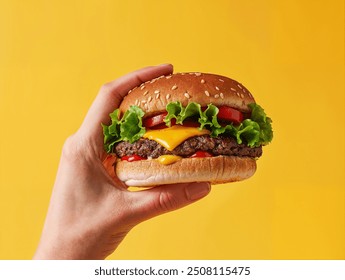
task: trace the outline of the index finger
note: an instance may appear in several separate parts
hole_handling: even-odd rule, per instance
[[[102,86],[99,92],[89,110],[85,118],[79,131],[85,136],[91,140],[96,142],[97,147],[101,147],[103,150],[103,143],[101,123],[107,124],[110,121],[109,114],[115,110],[120,104],[122,100],[129,90],[139,85],[144,82],[163,75],[171,74],[173,70],[173,66],[170,63],[157,66],[151,66],[140,69],[130,73],[117,79]]]

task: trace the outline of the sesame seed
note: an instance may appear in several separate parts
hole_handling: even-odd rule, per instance
[[[160,95],[158,92],[156,95],[156,99],[158,99]]]
[[[167,94],[166,97],[166,99],[169,99],[171,95],[169,94]]]
[[[246,90],[244,88],[242,89],[245,94],[246,92]]]
[[[206,96],[210,96],[209,92],[206,90],[205,93]]]
[[[242,88],[240,84],[237,85],[241,90]]]
[[[205,82],[205,80],[203,79],[201,79],[201,83],[204,84]]]
[[[156,94],[160,93],[160,90],[155,90],[154,93]]]
[[[184,96],[189,99],[190,98],[192,97],[186,92],[185,94],[184,92]]]
[[[145,87],[145,85],[142,85],[140,89],[143,90]]]
[[[155,82],[157,80],[155,79],[154,79],[150,81],[151,84]]]
[[[177,85],[173,85],[171,89],[174,90],[178,88]]]
[[[197,76],[201,76],[201,73],[200,72],[196,72],[195,75]]]
[[[168,79],[172,78],[172,75],[168,75],[170,76],[166,76],[166,79]]]
[[[139,105],[140,103],[138,99],[136,99],[135,102],[136,105]]]
[[[216,90],[219,90],[219,87],[216,86],[216,88],[215,86]]]
[[[148,109],[148,104],[145,104],[144,107],[146,109]]]
[[[224,96],[222,92],[221,91],[220,96],[223,100],[224,98]]]
[[[236,89],[232,88],[229,89],[236,92]]]
[[[220,79],[219,80],[219,81],[224,82],[224,80]]]
[[[152,96],[149,96],[148,101],[149,103],[152,99]]]
[[[239,98],[240,96],[240,95],[237,91],[236,94]]]
[[[219,94],[215,94],[214,97],[215,98],[219,98],[220,95]]]
[[[242,92],[240,95],[242,99],[244,98],[244,94]]]
[[[147,101],[146,100],[142,100],[141,103],[145,104]]]
[[[147,89],[143,94],[145,97],[147,95],[149,91]]]
[[[128,91],[128,93],[129,95],[132,91],[132,89]]]

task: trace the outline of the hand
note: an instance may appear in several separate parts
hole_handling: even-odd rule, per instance
[[[64,145],[47,215],[40,242],[34,257],[36,259],[103,259],[112,253],[130,230],[139,223],[153,217],[185,206],[207,195],[211,186],[207,183],[176,184],[167,186],[161,186],[138,192],[130,192],[122,182],[117,178],[112,166],[114,159],[107,156],[103,148],[103,139],[101,123],[109,123],[109,113],[119,106],[123,98],[130,89],[156,77],[172,73],[172,65],[160,65],[162,66],[149,67],[138,70],[102,86],[96,98],[88,112],[79,130],[67,139]]]

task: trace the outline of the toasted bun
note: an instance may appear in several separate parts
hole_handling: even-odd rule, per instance
[[[146,160],[130,162],[124,161],[119,161],[116,166],[116,172],[119,179],[129,186],[143,187],[167,184],[191,182],[208,182],[215,184],[238,181],[246,179],[252,176],[256,170],[256,163],[255,159],[245,157],[225,156],[216,156],[218,157],[194,158],[184,158],[170,165],[162,165],[156,160]]]
[[[226,105],[244,112],[250,112],[248,104],[256,102],[248,90],[243,85],[232,79],[220,75],[201,73],[178,73],[167,76],[163,76],[144,83],[130,91],[123,101],[119,108],[122,114],[133,105],[139,106],[145,113],[146,117],[165,111],[166,105],[170,102],[180,101],[184,107],[191,102],[197,102],[202,106],[206,106],[211,103],[217,106]]]

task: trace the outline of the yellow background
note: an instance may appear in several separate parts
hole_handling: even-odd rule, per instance
[[[199,1],[21,1],[0,1],[0,259],[28,259],[32,257],[38,242],[45,216],[62,146],[65,138],[76,130],[102,84],[137,68],[168,62],[173,63],[176,71],[191,71],[212,72],[229,76],[246,85],[273,120],[275,136],[271,145],[264,148],[264,156],[258,161],[258,170],[254,177],[241,183],[214,186],[210,195],[202,201],[181,210],[158,217],[137,226],[126,238],[111,258],[116,259],[345,259],[345,235],[344,68],[344,1],[285,1]]]

